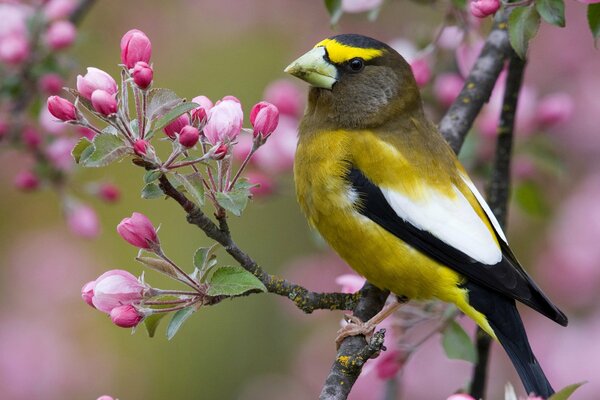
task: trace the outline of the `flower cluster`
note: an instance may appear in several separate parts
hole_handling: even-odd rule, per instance
[[[15,149],[23,153],[23,164],[30,167],[17,173],[14,178],[14,187],[25,192],[30,192],[46,187],[54,190],[58,193],[68,225],[75,234],[89,238],[97,236],[100,230],[99,222],[94,210],[78,197],[82,193],[112,202],[119,198],[118,189],[112,185],[112,193],[109,201],[102,190],[106,183],[93,183],[82,189],[77,187],[71,179],[74,164],[70,152],[73,146],[80,137],[92,137],[96,133],[84,124],[74,129],[56,122],[56,117],[63,121],[77,120],[79,113],[74,105],[57,97],[64,85],[64,76],[69,72],[64,66],[72,64],[65,51],[75,43],[77,32],[75,25],[70,19],[79,4],[76,0],[50,0],[42,2],[3,2],[0,6],[2,21],[0,28],[0,92],[2,96],[0,103],[0,150]],[[51,97],[47,108],[43,107],[39,112],[34,100],[38,97]]]

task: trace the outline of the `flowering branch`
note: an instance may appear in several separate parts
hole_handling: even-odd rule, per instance
[[[509,63],[508,74],[506,82],[502,110],[497,130],[498,134],[494,163],[487,191],[487,198],[491,209],[501,225],[505,229],[507,219],[511,180],[510,175],[510,169],[515,121],[519,93],[522,83],[525,66],[525,61],[512,52]],[[492,340],[490,336],[478,327],[476,335],[477,362],[474,367],[472,375],[470,393],[476,399],[483,398],[485,393],[488,359]]]

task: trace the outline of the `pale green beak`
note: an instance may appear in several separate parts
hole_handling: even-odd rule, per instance
[[[325,58],[326,53],[324,47],[316,47],[311,50],[293,62],[285,68],[284,72],[288,73],[301,79],[318,88],[331,89],[337,81],[337,70],[335,66],[328,62]]]

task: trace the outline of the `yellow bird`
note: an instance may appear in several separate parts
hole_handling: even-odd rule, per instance
[[[353,269],[380,288],[410,299],[437,299],[454,304],[490,335],[499,340],[515,366],[528,393],[548,397],[554,392],[532,351],[515,304],[518,300],[565,327],[568,319],[542,292],[517,261],[497,220],[447,143],[424,113],[419,92],[409,64],[388,45],[371,38],[354,34],[343,34],[326,39],[288,66],[285,71],[311,84],[307,109],[300,125],[294,172],[298,201],[310,223]]]

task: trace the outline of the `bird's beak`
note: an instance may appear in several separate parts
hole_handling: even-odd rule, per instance
[[[332,89],[333,85],[337,82],[337,70],[335,66],[326,60],[326,52],[324,47],[316,47],[311,50],[293,62],[285,68],[284,72],[288,73],[301,79],[316,87],[327,89]]]

